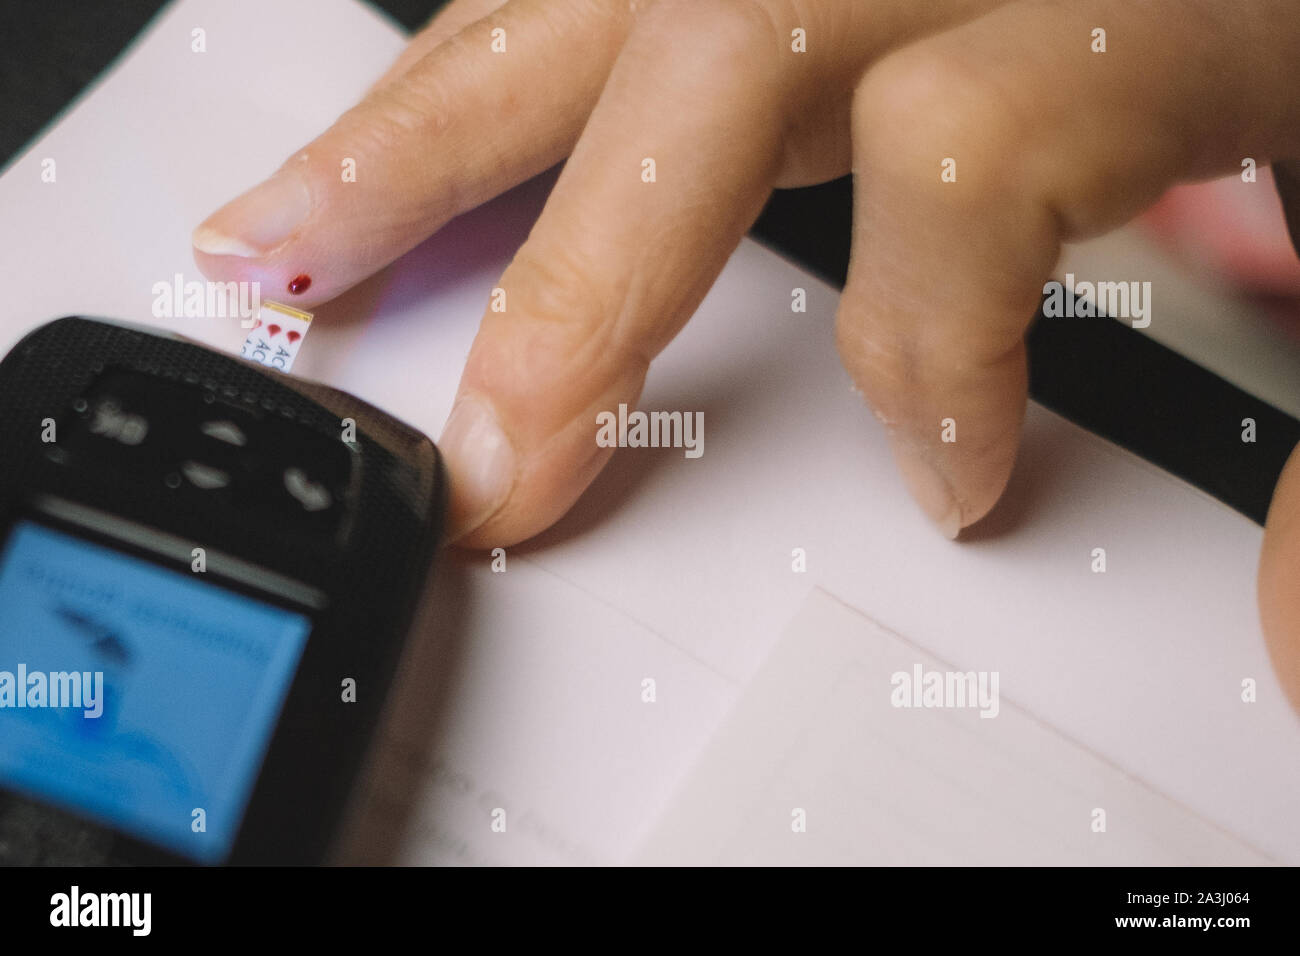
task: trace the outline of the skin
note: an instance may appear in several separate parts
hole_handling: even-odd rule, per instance
[[[332,298],[407,251],[452,218],[568,157],[540,220],[499,282],[509,298],[506,313],[485,311],[441,445],[452,473],[452,537],[469,548],[508,545],[535,535],[565,514],[612,454],[594,443],[595,412],[637,402],[648,365],[689,319],[773,188],[807,185],[855,173],[854,244],[835,334],[845,367],[890,434],[896,459],[918,503],[949,538],[986,515],[1002,494],[1014,461],[1026,399],[1025,332],[1063,243],[1105,233],[1143,212],[1173,184],[1233,173],[1248,155],[1261,165],[1300,157],[1300,21],[1290,0],[871,0],[455,0],[438,15],[359,105],[287,162],[269,189],[254,189],[216,212],[195,232],[195,259],[211,278],[257,280],[275,289],[303,271],[314,277],[309,292],[293,301],[307,308]],[[1300,460],[1294,454],[1273,498],[1260,565],[1259,606],[1274,663],[1297,709],[1300,701]],[[363,173],[355,184],[339,182],[339,157],[352,156]],[[949,416],[961,423],[958,443],[941,443],[938,423]],[[1092,53],[1091,32],[1106,29],[1108,53]],[[791,52],[793,28],[806,29],[807,53]],[[657,183],[641,182],[641,160],[656,160]],[[957,181],[940,182],[940,161],[957,162]],[[491,51],[496,28],[506,30],[507,53]]]

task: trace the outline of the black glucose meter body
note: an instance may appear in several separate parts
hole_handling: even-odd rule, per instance
[[[441,533],[446,487],[438,452],[427,436],[336,389],[279,374],[153,329],[70,316],[31,331],[0,364],[0,864],[301,864],[327,861],[369,746]]]

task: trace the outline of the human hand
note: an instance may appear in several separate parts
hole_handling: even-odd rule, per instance
[[[510,304],[503,314],[486,309],[441,444],[452,475],[452,534],[469,546],[506,545],[535,535],[567,511],[612,453],[593,441],[596,412],[636,402],[649,363],[689,318],[774,187],[804,185],[855,172],[854,255],[837,322],[837,342],[847,369],[890,433],[895,456],[919,504],[949,537],[986,514],[1001,495],[1013,464],[1026,398],[1025,333],[1063,242],[1094,236],[1134,218],[1170,185],[1300,155],[1300,19],[1286,0],[1148,0],[933,0],[510,0],[456,0],[430,25],[366,99],[261,185],[216,213],[195,234],[196,257],[207,275],[283,288],[299,274],[313,280],[297,300],[306,306],[333,297],[409,249],[452,217],[570,156],[540,220],[500,281]],[[1260,603],[1275,659],[1300,706],[1300,466],[1294,458],[1276,493],[1261,564]],[[339,181],[343,156],[357,161],[357,183]],[[957,421],[959,441],[941,442],[940,421]],[[1094,29],[1106,30],[1107,52],[1094,52]],[[646,157],[655,159],[655,182],[642,180]],[[940,177],[946,159],[954,162],[955,180]]]

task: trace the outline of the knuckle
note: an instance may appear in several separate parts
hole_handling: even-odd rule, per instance
[[[860,155],[855,159],[873,171],[925,182],[938,182],[939,163],[950,156],[956,160],[960,171],[958,182],[975,188],[954,190],[955,196],[976,195],[1003,180],[1004,166],[1023,142],[1023,130],[1007,98],[1001,94],[987,71],[973,70],[940,44],[922,44],[889,53],[865,73],[854,96],[852,120]]]
[[[533,243],[525,243],[510,266],[507,290],[516,289],[523,299],[523,314],[557,328],[589,332],[608,311],[606,295],[595,280],[597,264],[586,254],[571,244],[561,244],[538,250]]]
[[[624,25],[633,22],[640,8],[654,0],[565,0],[564,3],[541,4],[537,10],[540,20],[550,31],[555,42],[564,43],[576,37],[597,35],[603,31],[590,29],[594,24],[601,23]],[[622,37],[624,30],[618,28],[609,35]]]
[[[423,139],[437,137],[449,128],[453,114],[452,99],[439,72],[428,67],[412,69],[404,81],[391,85],[379,94],[380,98],[375,113],[376,123],[395,132],[399,136],[415,135]]]
[[[410,140],[434,141],[447,130],[451,121],[451,110],[436,78],[427,74],[416,76],[414,72],[406,78],[376,91],[341,117],[335,128],[341,138],[353,145],[354,149],[376,155],[394,154],[399,150],[410,149]]]
[[[1001,460],[1015,445],[1023,410],[1027,379],[1026,352],[1020,339],[1003,349],[995,360],[970,362],[955,340],[920,341],[905,328],[894,326],[862,307],[842,307],[836,319],[836,341],[842,362],[878,418],[889,428],[918,429],[937,437],[941,420],[949,416],[962,423],[961,446],[973,459],[988,457]]]
[[[715,75],[722,70],[751,74],[756,61],[754,50],[766,46],[774,46],[778,41],[776,28],[766,3],[761,0],[658,0],[650,5],[640,4],[633,32],[640,39],[647,39],[675,53],[682,52],[701,69]]]
[[[486,313],[484,325],[491,353],[480,357],[479,376],[501,395],[534,394],[538,388],[555,388],[585,399],[607,387],[608,383],[631,370],[644,372],[649,360],[638,341],[617,336],[617,319],[626,291],[616,283],[603,282],[592,253],[566,243],[541,243],[530,240],[522,247],[500,281],[509,302],[504,313]]]
[[[858,388],[883,419],[890,423],[908,416],[920,391],[921,368],[915,343],[899,329],[879,321],[870,310],[852,302],[845,296],[837,313],[835,329],[836,343],[842,361]]]

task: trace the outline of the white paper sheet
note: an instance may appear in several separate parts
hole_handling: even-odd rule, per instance
[[[939,537],[907,499],[878,425],[853,394],[832,348],[835,291],[749,240],[743,243],[694,320],[653,367],[641,407],[705,411],[708,445],[698,461],[671,450],[622,451],[573,512],[538,541],[510,553],[504,575],[475,558],[452,558],[442,578],[457,585],[431,612],[424,629],[451,627],[459,654],[435,655],[432,637],[403,677],[408,701],[448,688],[435,715],[396,730],[385,781],[408,791],[412,828],[387,848],[401,860],[434,862],[631,860],[716,728],[815,586],[964,669],[1000,671],[1004,694],[1085,747],[1279,860],[1300,863],[1300,724],[1286,706],[1264,651],[1253,602],[1260,529],[1173,478],[1032,405],[1023,454],[1005,504],[976,539],[957,545]],[[0,348],[43,321],[71,312],[148,322],[230,351],[243,339],[236,320],[152,319],[153,282],[196,273],[188,234],[209,212],[262,177],[354,101],[403,45],[399,32],[369,8],[347,0],[321,0],[304,9],[282,0],[180,0],[99,86],[0,176],[0,274],[8,301],[0,319]],[[437,436],[488,293],[545,199],[542,179],[459,219],[388,270],[320,310],[294,372],[347,389]],[[790,313],[791,288],[807,289],[808,313]],[[1109,571],[1090,572],[1092,548],[1107,548]],[[193,27],[207,30],[207,54],[190,52]],[[1242,679],[1258,681],[1258,703],[1241,703]],[[506,834],[490,829],[497,798],[509,821]],[[57,183],[41,182],[41,159],[57,159]],[[807,573],[791,571],[791,549],[806,549]],[[656,702],[642,703],[644,679],[656,680]]]
[[[814,590],[701,759],[680,796],[647,840],[643,864],[754,865],[1262,865],[1272,860],[1072,742],[1002,696],[996,674],[959,675],[955,669],[819,590]]]

